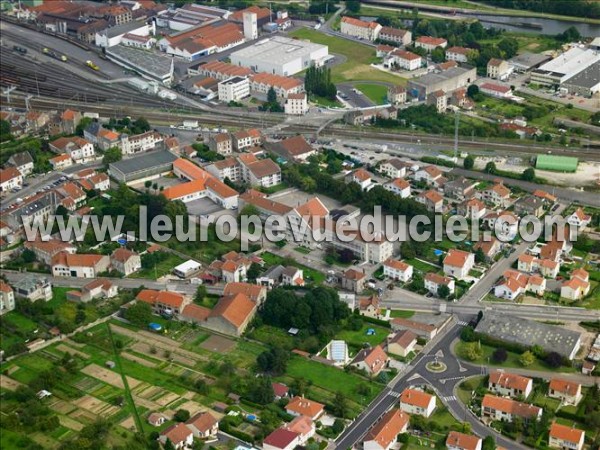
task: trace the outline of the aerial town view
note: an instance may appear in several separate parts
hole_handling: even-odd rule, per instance
[[[0,0],[0,448],[8,450],[426,450],[600,450],[600,0]]]

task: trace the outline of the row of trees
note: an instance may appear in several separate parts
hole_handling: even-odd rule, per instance
[[[481,0],[485,3],[491,4],[495,7],[534,11],[548,14],[548,13],[568,16],[600,19],[600,4],[593,0]]]
[[[324,67],[316,67],[312,66],[307,69],[305,76],[305,89],[308,94],[335,100],[337,91],[335,85],[331,80],[331,69]]]

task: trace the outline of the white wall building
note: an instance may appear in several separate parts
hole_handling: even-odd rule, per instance
[[[237,102],[249,96],[250,96],[250,80],[245,77],[233,77],[219,83],[218,84],[218,93],[219,101],[227,103],[232,101]]]

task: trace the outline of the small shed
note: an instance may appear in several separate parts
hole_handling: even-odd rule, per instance
[[[111,368],[109,369],[114,369],[116,366],[115,362],[109,360],[105,363],[106,367]]]

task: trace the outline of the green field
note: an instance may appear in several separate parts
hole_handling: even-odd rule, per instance
[[[354,86],[376,104],[379,105],[387,103],[387,87],[385,86],[373,84],[363,83],[356,83]]]
[[[325,280],[325,274],[316,270],[295,262],[293,260],[288,262],[293,266],[303,270],[305,282],[311,282],[317,284],[322,284]],[[270,266],[287,263],[283,257],[274,254],[269,252],[265,252],[260,255],[267,265]]]
[[[364,45],[356,43],[351,43],[346,39],[326,35],[316,30],[307,28],[301,28],[290,33],[290,36],[309,40],[316,43],[327,45],[331,54],[343,55],[347,60],[341,64],[332,67],[332,82],[337,83],[351,81],[381,81],[396,84],[401,84],[406,83],[405,79],[389,73],[381,71],[370,66],[370,64],[377,61],[374,48]]]
[[[367,343],[371,346],[375,346],[381,344],[386,338],[391,331],[390,329],[369,323],[365,323],[361,329],[357,331],[348,330],[344,330],[338,333],[335,338],[337,339],[346,341],[348,345],[357,348],[362,348]],[[369,329],[375,330],[375,335],[366,335]]]
[[[172,272],[173,268],[182,263],[185,262],[183,258],[171,253],[168,253],[168,257],[164,260],[157,264],[156,267],[147,268],[143,268],[139,271],[129,275],[129,278],[157,279]]]

